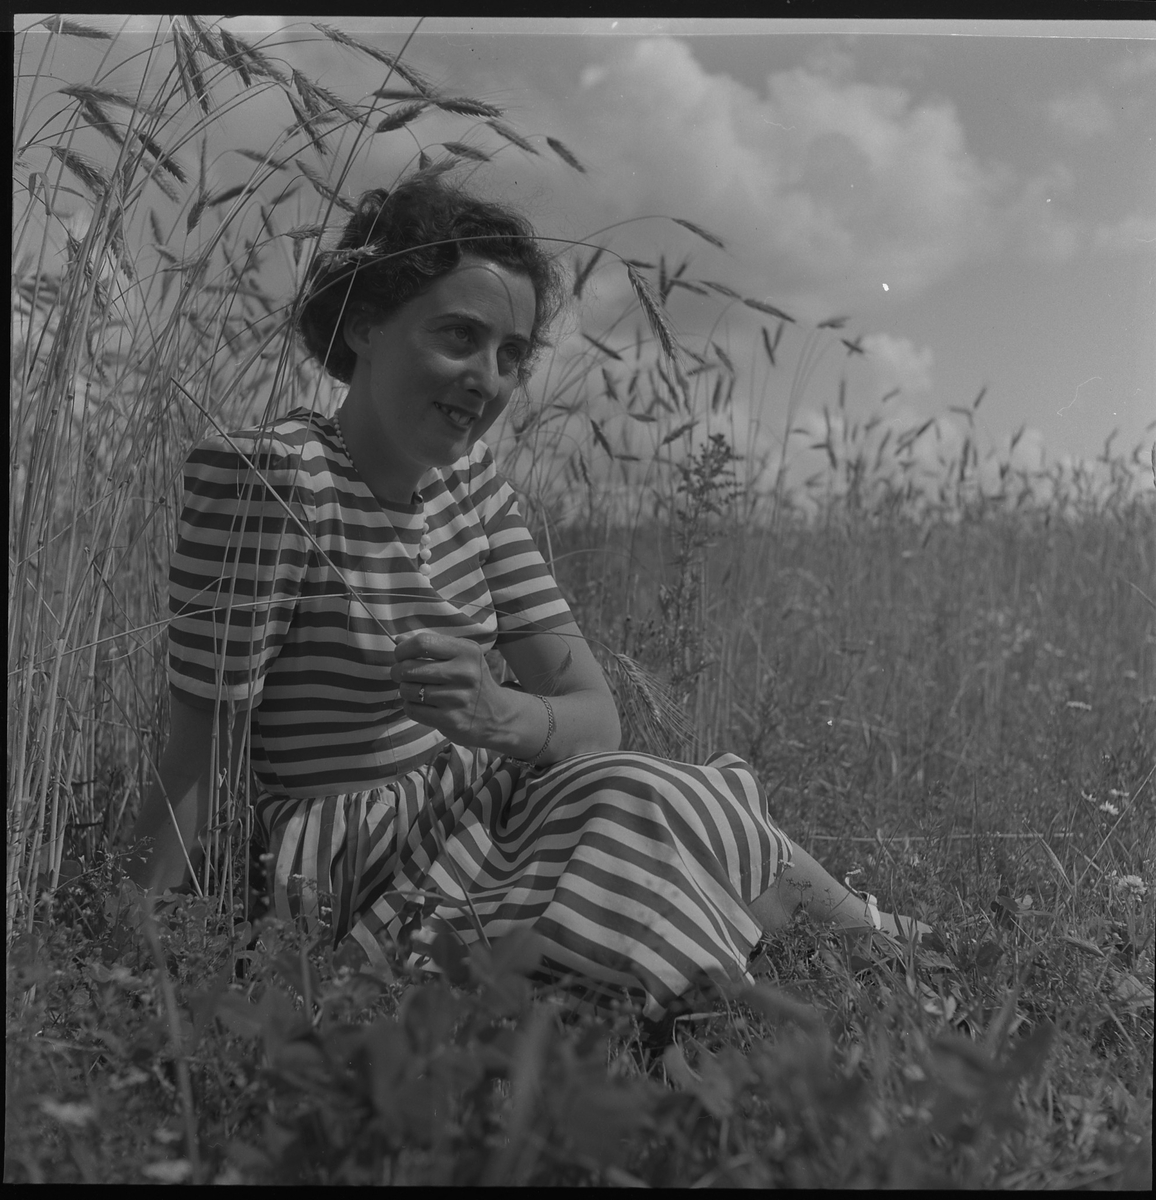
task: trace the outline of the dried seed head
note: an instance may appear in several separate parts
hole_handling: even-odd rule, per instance
[[[87,85],[75,84],[59,88],[60,93],[74,98],[80,101],[90,101],[100,104],[108,104],[129,109],[144,116],[152,118],[162,115],[160,110],[116,91]]]
[[[491,161],[491,156],[474,147],[462,142],[446,142],[441,145],[451,154],[474,161],[485,162]]]
[[[571,151],[560,141],[552,137],[547,137],[547,144],[565,163],[580,172],[585,174],[585,168]]]
[[[619,685],[619,698],[627,715],[634,720],[647,740],[664,749],[686,745],[693,742],[693,731],[685,713],[658,679],[638,662],[626,654],[612,653],[612,663],[616,681]]]
[[[426,102],[422,101],[400,106],[382,120],[375,129],[377,133],[388,132],[402,127],[408,124],[423,112],[427,106]]]
[[[426,97],[431,97],[436,93],[433,85],[424,75],[405,64],[398,57],[359,40],[332,27],[319,23],[314,23],[314,27],[330,40],[342,45],[358,50],[390,68],[391,73],[396,72],[419,94]]]
[[[742,298],[739,293],[727,285],[712,281],[704,280],[701,282],[707,287],[722,295],[732,299],[741,300]]]
[[[763,312],[776,317],[786,322],[795,323],[795,319],[776,307],[767,303],[749,298],[743,298],[742,302],[747,306],[758,311]]]
[[[435,97],[431,97],[432,104],[441,110],[459,115],[474,116],[495,119],[499,118],[504,114],[502,109],[490,104],[465,97]]]
[[[487,120],[486,124],[505,139],[531,155],[539,153],[527,139],[504,123],[496,120]]]
[[[49,150],[98,198],[102,198],[110,188],[110,183],[97,166],[78,153],[66,147],[52,145]]]
[[[112,40],[112,35],[108,33],[65,18],[59,15],[54,15],[40,22],[42,26],[51,32],[92,39]]]
[[[352,214],[356,209],[355,204],[329,187],[317,172],[301,159],[294,159],[295,163],[312,187],[325,199]]]
[[[672,360],[677,358],[678,349],[676,340],[668,319],[650,285],[633,264],[627,263],[628,276],[639,303],[664,354]]]
[[[192,40],[183,30],[173,27],[173,41],[174,55],[179,77],[185,94],[191,99],[195,98],[204,112],[210,113],[212,105],[209,91],[198,62],[196,47]]]
[[[684,219],[676,218],[670,218],[677,224],[687,229],[712,245],[721,249],[725,249],[725,243],[719,238],[696,224]]]

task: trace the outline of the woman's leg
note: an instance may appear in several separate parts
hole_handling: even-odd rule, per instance
[[[751,903],[749,907],[752,914],[766,932],[775,932],[788,926],[798,910],[802,907],[815,922],[834,924],[842,928],[870,928],[872,924],[863,899],[837,881],[808,853],[791,841],[793,863],[783,870],[775,884]]]
[[[798,910],[803,908],[812,920],[846,929],[872,928],[873,924],[863,898],[836,880],[809,854],[791,841],[793,864],[784,870],[774,885],[751,903],[750,912],[766,932],[775,932],[788,926]],[[931,926],[882,912],[878,914],[884,932],[906,938],[914,925],[918,936],[930,932]]]

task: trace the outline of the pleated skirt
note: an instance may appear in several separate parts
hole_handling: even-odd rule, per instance
[[[700,767],[633,752],[592,753],[537,770],[500,755],[450,744],[425,766],[371,790],[304,800],[263,793],[254,801],[255,820],[271,859],[272,908],[277,916],[328,927],[336,948],[351,938],[373,964],[385,960],[385,946],[406,942],[419,965],[428,961],[428,942],[447,927],[466,944],[531,928],[544,951],[543,974],[575,982],[597,1004],[627,997],[647,1018],[660,1019],[676,999],[697,985],[748,981],[747,961],[761,931],[746,907],[791,863],[790,842],[770,819],[764,791],[750,767],[734,755],[718,755]]]

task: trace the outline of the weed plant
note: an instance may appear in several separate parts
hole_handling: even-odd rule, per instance
[[[840,317],[806,329],[787,312],[691,273],[691,259],[625,260],[605,230],[570,249],[575,297],[616,271],[630,302],[542,367],[539,395],[511,412],[495,443],[560,581],[617,689],[629,746],[682,758],[735,749],[756,766],[784,829],[886,907],[933,922],[939,935],[921,946],[834,936],[803,921],[755,948],[752,988],[703,991],[659,1026],[641,1021],[628,1004],[595,1013],[572,982],[541,979],[533,940],[436,946],[437,977],[407,972],[405,946],[377,973],[338,962],[317,935],[271,920],[246,852],[245,779],[225,780],[202,874],[190,894],[166,894],[145,912],[121,903],[119,855],[165,734],[164,591],[184,454],[197,437],[303,404],[329,409],[337,400],[293,347],[285,305],[325,230],[339,223],[353,163],[474,169],[494,153],[551,154],[558,170],[582,169],[563,143],[522,137],[491,104],[441,91],[407,64],[404,52],[313,26],[332,53],[377,64],[383,84],[367,102],[336,96],[289,67],[270,40],[257,46],[197,17],[166,18],[121,75],[122,44],[77,20],[56,16],[17,37],[10,511],[5,1181],[20,1182],[373,1183],[999,1187],[1151,1186],[1156,676],[1156,511],[1140,451],[1073,469],[1028,471],[969,435],[957,455],[924,472],[934,421],[900,430],[878,414],[854,422],[842,391],[815,445],[824,467],[807,481],[791,477],[807,386],[823,355],[862,353]],[[288,127],[270,148],[222,144],[221,118],[255,102],[281,105]],[[763,324],[761,376],[736,369],[718,332],[738,317]],[[705,336],[674,342],[668,308],[675,296],[713,304]],[[768,389],[785,397],[783,428],[764,430],[748,416]],[[459,135],[434,146],[417,140],[423,120],[461,120]],[[95,66],[54,77],[83,50]],[[680,218],[681,237],[718,240]]]

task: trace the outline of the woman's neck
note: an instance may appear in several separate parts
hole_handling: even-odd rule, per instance
[[[363,415],[360,408],[347,397],[335,415],[344,447],[359,476],[378,500],[387,503],[411,504],[419,492],[421,481],[429,472],[415,465],[393,462],[386,446],[382,446],[382,436]]]

